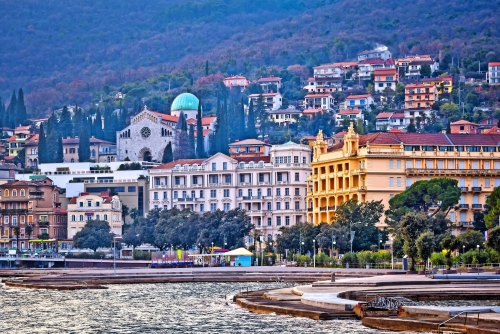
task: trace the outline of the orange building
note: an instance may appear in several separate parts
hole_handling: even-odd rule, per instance
[[[389,68],[385,69],[374,69],[374,86],[375,91],[380,92],[384,91],[387,87],[395,91],[396,89],[396,85],[398,81],[398,74],[396,68]]]
[[[455,122],[450,123],[450,133],[453,134],[479,134],[480,132],[478,125],[474,123],[464,120],[460,120]]]
[[[421,84],[416,83],[414,84],[409,84],[405,86],[405,109],[430,109],[437,100],[438,93],[435,85]]]
[[[270,151],[271,145],[261,141],[254,139],[248,139],[241,141],[237,141],[233,143],[229,144],[229,151],[230,157],[255,157],[268,156]]]

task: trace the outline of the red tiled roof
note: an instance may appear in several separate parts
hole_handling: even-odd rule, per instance
[[[307,98],[314,98],[325,97],[329,97],[332,95],[328,93],[322,93],[320,94],[308,94],[304,97]]]
[[[347,99],[360,99],[367,98],[371,96],[371,94],[364,94],[360,95],[351,95],[346,98]]]
[[[270,161],[270,156],[265,156],[247,157],[236,156],[233,158],[239,162],[253,162],[251,161],[258,163],[256,162],[262,161],[265,163],[269,163]]]
[[[404,113],[394,113],[391,117],[391,119],[404,119],[405,117]]]
[[[180,159],[158,166],[157,166],[152,169],[167,169],[175,167],[177,165],[186,165],[201,164],[206,160],[204,159]]]
[[[154,115],[159,116],[161,117],[163,121],[177,122],[178,121],[178,117],[176,116],[164,114],[157,112],[152,112]]]
[[[345,133],[346,135],[347,133],[346,131],[342,131],[333,135],[335,137],[344,137]]]
[[[76,204],[77,202],[77,197],[72,197],[68,203],[69,204]]]
[[[236,75],[232,76],[224,78],[224,80],[240,79],[244,79],[246,80],[248,79],[244,76],[240,75]]]
[[[212,130],[206,129],[202,131],[203,133],[203,137],[206,137],[211,131]],[[194,131],[194,136],[197,137],[197,131]]]
[[[305,109],[303,112],[303,114],[315,114],[322,111],[320,110],[322,109]]]
[[[389,129],[388,133],[403,133],[405,132],[401,130],[396,128],[394,128],[390,130]]]
[[[435,85],[425,84],[414,83],[412,84],[408,84],[404,87],[407,88],[426,88],[435,87]]]
[[[244,140],[235,142],[229,144],[229,146],[233,146],[248,145],[270,145],[266,143],[256,139],[248,139]]]
[[[451,126],[452,125],[477,125],[477,124],[470,122],[466,120],[458,120],[460,121],[453,122],[449,125]]]
[[[202,120],[202,126],[209,126],[212,122],[216,120],[216,117],[203,117]],[[189,125],[192,124],[196,124],[197,122],[197,120],[193,118],[191,118],[187,120],[187,122]]]
[[[13,135],[7,139],[7,142],[11,142],[16,140],[16,135]]]
[[[387,118],[388,118],[394,114],[391,112],[382,112],[380,113],[376,116],[376,119]]]
[[[111,197],[107,197],[104,201],[104,203],[110,203],[111,202],[113,198]]]
[[[268,77],[266,78],[260,78],[260,79],[256,81],[259,82],[277,82],[282,80],[281,78],[277,77]]]
[[[375,76],[380,75],[396,75],[397,72],[395,68],[390,68],[388,69],[376,69],[374,70],[374,74]]]
[[[361,110],[355,109],[351,110],[340,110],[338,114],[343,115],[353,114],[357,114],[361,113]]]
[[[303,136],[302,139],[312,140],[316,140],[316,136]]]
[[[336,67],[347,67],[354,66],[358,65],[358,62],[339,62],[332,64]]]
[[[493,127],[489,129],[484,131],[483,134],[495,134],[500,133],[500,128],[496,126]]]
[[[489,65],[487,66],[500,66],[500,62],[491,62],[487,64]]]

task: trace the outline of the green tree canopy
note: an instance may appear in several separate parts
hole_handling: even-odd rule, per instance
[[[496,187],[487,198],[486,201],[488,208],[486,215],[484,217],[485,224],[487,228],[491,228],[498,225],[500,221],[500,187]]]
[[[95,252],[98,248],[103,247],[110,247],[112,243],[113,239],[113,235],[108,222],[100,220],[89,220],[85,225],[83,229],[75,234],[73,238],[74,243],[75,247],[82,249],[86,248],[91,249]]]
[[[495,250],[500,253],[500,226],[498,226],[488,231],[488,239],[486,242],[486,246],[491,248]]]

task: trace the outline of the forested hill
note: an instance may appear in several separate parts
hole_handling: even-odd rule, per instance
[[[388,45],[395,55],[411,52],[437,54],[440,50],[464,57],[495,51],[499,56],[499,9],[497,1],[485,0],[369,0],[158,0],[154,1],[132,0],[82,0],[76,1],[54,0],[36,0],[14,1],[3,0],[0,4],[0,95],[5,102],[14,88],[23,87],[27,95],[27,104],[32,108],[46,103],[89,102],[89,92],[96,92],[106,84],[119,86],[127,81],[143,80],[153,75],[170,72],[175,69],[191,69],[195,79],[203,74],[205,61],[209,61],[211,69],[219,70],[224,74],[241,72],[251,75],[252,70],[263,65],[287,66],[292,64],[315,65],[323,62],[352,59],[359,51],[372,47],[376,41]]]

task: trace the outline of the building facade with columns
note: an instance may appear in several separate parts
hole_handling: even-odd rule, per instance
[[[202,213],[207,211],[228,210],[238,208],[246,210],[251,219],[257,233],[264,236],[266,241],[275,240],[280,233],[280,227],[288,227],[305,220],[306,214],[305,200],[306,192],[306,179],[312,170],[309,166],[311,149],[307,146],[290,142],[285,144],[272,146],[268,156],[238,156],[230,157],[220,153],[205,159],[191,159],[179,160],[153,168],[149,171],[150,179],[150,209],[188,208],[195,212]],[[246,243],[253,244],[252,236],[248,236]]]
[[[307,201],[308,205],[307,220],[312,223],[330,222],[338,206],[352,198],[362,202],[380,199],[387,210],[391,198],[407,189],[416,181],[442,177],[456,179],[462,193],[457,209],[449,212],[448,217],[458,227],[457,234],[473,228],[474,214],[484,211],[487,196],[500,184],[500,134],[425,134],[396,132],[392,133],[376,133],[365,135],[357,135],[351,125],[342,142],[329,148],[320,132],[313,147],[312,175],[308,179]],[[378,226],[384,226],[384,217],[382,217]]]

